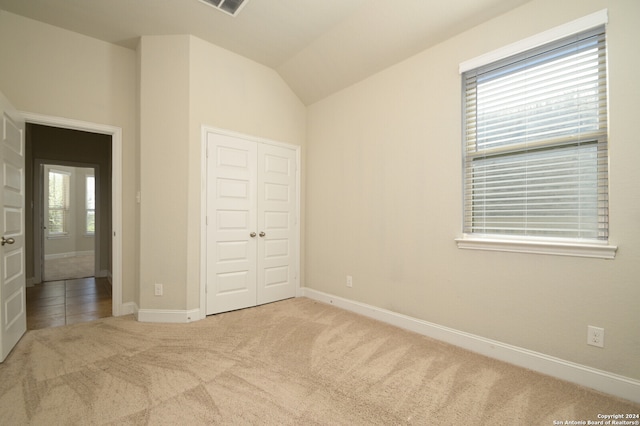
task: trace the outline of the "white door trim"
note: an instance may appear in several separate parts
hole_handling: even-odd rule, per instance
[[[300,197],[301,166],[300,162],[301,156],[301,147],[299,146],[244,134],[211,126],[203,125],[201,129],[201,192],[200,203],[201,207],[200,234],[200,319],[206,318],[206,301],[207,297],[206,293],[207,273],[207,201],[207,133],[214,133],[234,137],[252,141],[260,143],[273,145],[295,150],[296,154],[296,211],[295,244],[296,249],[295,262],[294,266],[295,270],[296,294],[300,294],[300,230],[301,226],[300,213],[301,198]]]
[[[37,124],[109,135],[112,137],[112,254],[112,316],[119,316],[130,312],[122,308],[122,129],[118,127],[65,118],[26,112],[20,112],[27,123]]]

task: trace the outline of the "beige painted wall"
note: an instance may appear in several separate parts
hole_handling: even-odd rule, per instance
[[[135,192],[137,188],[135,170],[137,161],[135,148],[137,131],[136,116],[136,57],[134,51],[12,14],[0,10],[0,89],[18,110],[57,117],[61,117],[114,126],[122,128],[122,174],[123,243],[122,286],[124,302],[135,301],[136,271],[135,255],[136,238],[135,217],[136,213]]]
[[[273,70],[191,36],[143,36],[139,46],[140,64],[141,163],[140,270],[140,309],[199,309],[200,303],[200,205],[202,176],[201,163],[201,127],[206,125],[299,145],[303,143],[305,136],[305,108]],[[154,296],[154,283],[163,283],[164,296]]]
[[[190,36],[144,36],[136,52],[9,13],[0,10],[0,89],[19,110],[116,126],[123,128],[123,302],[133,301],[142,309],[194,309],[199,307],[200,275],[199,205],[200,191],[200,127],[204,124],[298,145],[304,144],[306,109],[273,70]],[[164,283],[164,297],[153,297],[153,283]],[[141,193],[141,205],[135,202],[138,189]],[[221,79],[211,80],[213,70]]]
[[[306,286],[318,290],[607,371],[640,380],[640,225],[640,168],[636,167],[640,152],[637,133],[637,102],[640,97],[640,83],[634,72],[640,67],[640,56],[636,41],[640,40],[640,2],[633,0],[600,1],[594,0],[534,0],[519,8],[440,44],[328,98],[308,107],[306,237]],[[457,248],[454,238],[461,236],[461,86],[458,63],[604,8],[609,8],[610,152],[610,241],[620,247],[615,260],[463,250]],[[606,347],[602,349],[586,345],[587,324],[606,328]],[[345,275],[353,275],[353,289],[345,286]]]
[[[304,162],[306,131],[306,108],[276,72],[271,69],[192,36],[190,47],[191,80],[189,171],[189,218],[188,309],[199,308],[200,228],[201,169],[201,129],[203,125],[300,146],[302,159],[302,187],[304,187]],[[304,196],[302,196],[301,215],[304,219]],[[299,273],[303,282],[304,270]],[[305,235],[301,235],[303,246]],[[300,259],[304,259],[304,249]]]
[[[640,227],[636,225],[640,216],[640,171],[634,161],[640,157],[634,106],[640,94],[635,72],[640,63],[635,42],[639,38],[640,3],[634,0],[534,0],[520,8],[466,32],[305,109],[273,71],[190,36],[143,37],[136,52],[0,11],[0,89],[20,110],[111,125],[123,128],[123,299],[150,309],[195,309],[199,304],[200,125],[205,124],[303,146],[304,195],[303,283],[309,287],[640,380],[640,311],[636,305],[640,297]],[[458,250],[454,241],[461,229],[460,62],[608,6],[609,10],[611,177],[611,241],[620,248],[614,261],[565,257]],[[605,327],[607,336],[604,350],[585,345],[587,324]],[[153,297],[153,282],[165,283],[165,297]],[[354,288],[345,287],[346,274],[354,275]],[[138,188],[143,198],[139,209],[134,199]]]
[[[143,36],[138,47],[140,51],[140,186],[141,194],[140,223],[140,309],[186,309],[187,213],[189,208],[187,196],[189,121],[189,36]],[[154,287],[156,283],[163,285],[163,296],[154,296]]]

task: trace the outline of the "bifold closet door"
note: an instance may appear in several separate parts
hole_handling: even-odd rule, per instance
[[[296,270],[296,224],[297,212],[296,189],[296,150],[216,133],[209,133],[207,139],[207,280],[207,315],[263,304],[295,296]]]

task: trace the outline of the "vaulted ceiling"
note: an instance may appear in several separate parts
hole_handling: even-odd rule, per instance
[[[190,34],[275,69],[304,103],[308,105],[465,30],[521,5],[529,0],[249,0],[235,18],[196,0],[0,0],[0,9],[125,47],[134,48],[140,35],[159,35]]]

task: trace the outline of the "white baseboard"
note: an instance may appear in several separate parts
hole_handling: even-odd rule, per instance
[[[640,402],[640,381],[575,363],[551,356],[457,330],[362,303],[339,297],[308,288],[300,288],[297,296],[302,296],[322,302],[402,328],[493,358],[612,395],[636,402]]]
[[[136,303],[134,302],[127,302],[120,305],[120,315],[128,315],[133,314],[137,316],[138,311],[138,307]]]
[[[51,254],[47,254],[44,256],[45,260],[59,259],[64,258],[82,256],[90,255],[94,255],[94,250],[89,250],[91,251],[77,251],[61,253]]]
[[[138,309],[137,316],[138,321],[143,322],[170,323],[187,323],[199,320],[201,319],[199,309],[187,310],[167,310],[145,309]]]
[[[111,278],[110,271],[105,269],[106,270],[101,270],[96,273],[96,277],[104,278],[104,277],[108,278],[108,280],[111,284]]]

